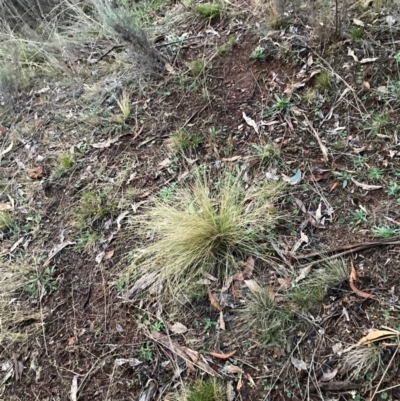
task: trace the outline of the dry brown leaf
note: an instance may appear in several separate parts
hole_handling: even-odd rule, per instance
[[[222,311],[223,309],[218,302],[212,293],[209,287],[207,287],[207,291],[209,298],[211,306],[215,309],[219,311]]]
[[[228,359],[233,356],[236,352],[236,350],[235,350],[228,353],[218,353],[210,351],[206,353],[216,358],[221,359]]]
[[[370,85],[368,81],[364,80],[363,79],[363,84],[366,89],[370,90]]]
[[[28,174],[31,179],[39,179],[43,177],[43,170],[41,166],[34,168],[29,171]]]
[[[242,374],[244,373],[242,369],[238,366],[231,364],[227,365],[226,364],[223,368],[224,373],[231,374],[235,374],[237,373]]]
[[[0,203],[0,211],[11,211],[12,209],[12,205],[4,203]]]
[[[106,252],[105,251],[104,258],[106,260],[111,259],[114,254],[115,250],[113,249],[110,250]]]
[[[354,283],[354,281],[357,281],[358,279],[357,273],[354,267],[353,261],[351,259],[351,269],[349,283],[351,288],[355,294],[363,298],[374,298],[378,297],[374,294],[368,293],[364,291],[359,290]]]
[[[181,323],[177,322],[170,326],[169,327],[170,331],[175,334],[182,334],[187,332],[188,330],[188,328],[184,325]]]
[[[365,336],[359,340],[359,342],[355,345],[358,346],[367,345],[372,343],[390,338],[394,338],[399,337],[399,334],[395,332],[387,330],[376,330],[369,333]]]
[[[182,358],[186,361],[188,368],[192,363],[196,366],[212,376],[220,377],[220,375],[209,366],[207,362],[199,353],[188,348],[171,341],[171,339],[167,336],[155,331],[151,331],[151,338],[161,344],[167,348],[172,352],[176,354]]]
[[[340,182],[338,181],[337,181],[333,183],[329,191],[327,192],[331,193],[332,192],[339,186]]]
[[[337,375],[338,371],[338,369],[335,369],[330,372],[324,372],[322,377],[320,379],[321,382],[326,382],[331,380]]]
[[[93,144],[90,145],[95,148],[102,149],[110,147],[111,145],[112,144],[116,142],[121,138],[117,137],[115,138],[109,138],[106,140],[105,141]]]
[[[250,279],[252,276],[254,269],[255,262],[253,257],[251,255],[246,261],[246,265],[244,271],[243,270],[243,275],[244,279]]]

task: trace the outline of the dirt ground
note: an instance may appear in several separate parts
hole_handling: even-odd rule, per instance
[[[151,82],[145,95],[131,94],[132,114],[124,124],[115,123],[110,115],[87,114],[79,103],[79,81],[74,86],[53,80],[19,93],[15,108],[20,117],[0,134],[3,151],[13,141],[13,148],[1,158],[2,202],[6,203],[8,195],[15,200],[13,216],[18,229],[7,231],[1,242],[3,263],[19,263],[20,259],[35,265],[37,288],[21,292],[20,299],[42,315],[42,320],[27,319],[21,323],[20,330],[29,334],[28,340],[2,346],[3,377],[9,360],[14,374],[3,383],[2,400],[70,400],[77,393],[79,400],[168,400],[181,383],[207,376],[203,368],[186,366],[182,357],[158,337],[168,335],[172,343],[201,353],[204,363],[232,387],[234,400],[400,400],[400,376],[399,337],[365,345],[365,349],[379,347],[381,360],[367,371],[354,376],[357,359],[352,367],[344,363],[347,349],[371,332],[384,328],[400,331],[400,235],[375,239],[371,226],[400,227],[400,207],[396,185],[400,178],[398,130],[400,97],[390,91],[389,80],[398,80],[399,68],[395,58],[400,31],[385,25],[387,14],[384,8],[365,23],[361,40],[348,34],[320,45],[303,24],[266,34],[255,17],[218,18],[191,26],[191,36],[198,38],[183,45],[162,78]],[[289,178],[288,190],[277,206],[287,216],[278,223],[270,255],[291,274],[285,278],[273,267],[256,258],[254,277],[280,297],[286,297],[281,278],[290,287],[300,285],[299,276],[310,263],[339,254],[348,268],[353,264],[358,273],[357,292],[348,280],[327,289],[321,305],[295,312],[301,314],[304,324],[289,331],[286,345],[272,342],[270,346],[261,346],[255,332],[238,318],[236,308],[224,308],[225,331],[217,324],[220,314],[211,304],[206,290],[194,301],[182,303],[182,309],[174,314],[161,298],[149,295],[128,299],[123,295],[136,283],[119,281],[142,242],[130,225],[130,219],[164,189],[179,183],[195,166],[206,164],[210,171],[237,168],[254,181],[277,175]],[[83,192],[89,189],[117,204],[111,213],[91,224],[97,238],[93,246],[81,246],[85,239],[76,227],[74,211]],[[167,148],[170,136],[182,127],[201,135],[201,145],[182,156],[171,155]],[[74,165],[64,174],[54,175],[57,154],[74,149]],[[276,163],[264,163],[257,155],[257,147],[273,143],[280,155]],[[206,67],[198,78],[190,76],[190,61],[205,59]],[[271,53],[263,60],[254,60],[249,55],[261,44]],[[316,80],[321,71],[327,71],[331,79],[326,88]],[[374,129],[374,116],[384,113],[387,125]],[[167,330],[177,321],[188,329],[181,335]],[[215,51],[233,36],[238,42],[225,52]],[[373,179],[369,173],[374,168],[382,171],[381,179]],[[230,358],[213,357],[208,351],[225,355],[236,350]],[[100,63],[114,63],[114,50]],[[62,244],[61,249],[47,262],[51,250]],[[257,124],[257,130],[246,121],[244,114]],[[218,296],[222,287],[214,286],[211,291]],[[36,178],[30,172],[36,168],[42,169]],[[113,138],[109,146],[95,146]],[[298,250],[292,251],[304,234]],[[278,102],[288,98],[289,106]],[[292,177],[301,172],[301,180]]]

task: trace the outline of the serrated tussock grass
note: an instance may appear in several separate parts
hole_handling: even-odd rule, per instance
[[[202,276],[202,272],[209,272],[221,279],[234,270],[235,262],[250,255],[268,260],[267,249],[269,244],[268,237],[280,216],[274,205],[285,185],[279,183],[256,185],[245,190],[241,178],[228,174],[214,184],[206,174],[197,174],[192,184],[188,184],[178,189],[172,201],[157,200],[136,221],[137,227],[142,234],[154,238],[146,247],[138,266],[142,272],[159,271],[161,278],[173,283],[184,285]]]

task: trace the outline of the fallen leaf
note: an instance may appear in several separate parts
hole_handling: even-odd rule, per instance
[[[143,362],[137,359],[133,358],[125,359],[127,358],[119,358],[114,361],[114,365],[117,366],[121,366],[125,364],[129,364],[129,366],[134,367],[135,367],[143,363]]]
[[[13,142],[11,142],[9,146],[5,149],[1,151],[0,152],[0,157],[4,155],[10,151],[11,151],[11,150],[13,146]]]
[[[376,57],[372,58],[364,58],[358,62],[360,62],[360,64],[364,64],[374,62],[379,59],[377,58],[379,57]]]
[[[400,333],[395,331],[383,330],[376,330],[369,333],[365,336],[360,339],[356,346],[366,345],[379,341],[391,338],[394,338],[399,337]]]
[[[232,381],[228,381],[226,387],[226,395],[227,401],[234,401],[235,397],[235,393],[234,388],[232,384]]]
[[[63,249],[67,246],[76,244],[74,243],[76,242],[68,241],[64,241],[58,245],[51,250],[48,257],[47,258],[43,264],[43,267],[47,267],[50,263],[51,259]]]
[[[248,125],[254,129],[257,134],[259,133],[259,129],[257,123],[252,119],[245,114],[245,112],[242,113],[243,118]]]
[[[353,21],[354,24],[358,26],[364,27],[365,26],[364,22],[361,21],[361,20],[354,18]]]
[[[352,49],[348,48],[348,56],[351,56],[354,60],[354,61],[358,62],[359,60],[357,56],[356,57],[355,53]]]
[[[339,183],[341,182],[337,181],[333,183],[329,191],[327,192],[331,193],[341,184]]]
[[[306,178],[307,180],[316,182],[327,179],[329,175],[325,174],[313,174],[306,176]]]
[[[219,311],[222,311],[222,308],[218,302],[215,298],[211,291],[209,287],[208,286],[207,291],[209,298],[211,306],[215,309]]]
[[[363,85],[364,85],[366,89],[370,90],[370,85],[368,81],[363,80]]]
[[[182,334],[187,332],[188,330],[188,328],[184,325],[181,323],[177,322],[170,326],[169,327],[170,331],[175,334]]]
[[[228,374],[233,374],[237,373],[242,374],[244,373],[242,369],[238,366],[230,364],[228,365],[226,365],[221,369],[223,373]]]
[[[343,348],[343,344],[341,342],[337,342],[339,343],[335,343],[332,347],[332,350],[334,354],[338,354],[339,356],[342,354]]]
[[[307,371],[308,369],[308,364],[307,364],[303,361],[296,358],[292,356],[291,358],[291,362],[294,367],[299,370],[303,370]]]
[[[128,299],[129,299],[133,298],[136,293],[144,290],[151,286],[156,280],[158,277],[159,273],[155,272],[150,272],[152,273],[147,273],[143,275],[140,279],[137,280],[133,286],[128,290],[124,292],[123,297],[123,298]]]
[[[78,383],[78,375],[74,375],[72,381],[71,387],[70,394],[71,401],[77,401]]]
[[[218,323],[220,330],[221,330],[225,331],[226,329],[224,318],[224,316],[223,311],[220,311],[219,316]]]
[[[119,138],[118,137],[114,138],[109,138],[106,140],[105,141],[93,144],[90,145],[95,148],[102,149],[107,148],[111,146],[111,144],[113,144],[119,140]]]
[[[300,272],[300,274],[296,277],[295,281],[296,283],[304,279],[308,275],[311,270],[312,265],[308,266],[299,270]]]
[[[235,350],[228,353],[221,353],[211,352],[213,351],[206,352],[207,354],[219,359],[228,359],[233,356],[236,352],[236,350]]]
[[[116,220],[117,224],[117,230],[118,232],[121,228],[121,222],[129,213],[129,211],[125,211],[123,212],[118,216]]]
[[[337,375],[338,371],[339,370],[335,369],[330,372],[324,372],[322,377],[320,379],[321,382],[326,382],[331,380]]]
[[[110,250],[106,252],[105,251],[104,258],[106,260],[111,259],[114,254],[115,250],[113,249]]]
[[[70,337],[68,340],[68,345],[71,346],[75,344],[76,340],[76,338],[74,337]]]
[[[30,170],[29,170],[28,174],[31,179],[39,179],[43,177],[43,170],[41,166],[34,168]]]
[[[10,211],[12,210],[12,206],[9,204],[4,203],[0,203],[0,211]]]
[[[349,281],[350,287],[356,295],[357,295],[363,298],[376,298],[378,297],[374,294],[368,293],[364,291],[359,290],[354,283],[354,281],[357,281],[358,279],[357,273],[354,266],[352,259],[351,262],[351,266],[350,279]]]
[[[262,289],[261,288],[258,283],[254,280],[244,280],[244,282],[248,288],[249,288],[251,292],[256,293],[254,292],[258,292]]]
[[[382,186],[380,185],[371,185],[362,183],[357,181],[353,178],[351,178],[351,180],[356,186],[360,187],[365,190],[369,191],[372,190],[377,190],[382,188]]]
[[[239,160],[243,157],[238,155],[236,156],[235,156],[228,158],[222,158],[221,160],[225,162],[231,162]]]
[[[251,255],[246,261],[246,265],[244,270],[243,273],[243,279],[249,279],[252,277],[254,269],[255,263],[254,259]]]

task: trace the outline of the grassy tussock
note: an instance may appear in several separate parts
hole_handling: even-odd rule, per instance
[[[30,309],[24,302],[19,300],[19,295],[25,286],[29,284],[28,274],[30,270],[27,266],[15,264],[8,264],[0,263],[0,344],[16,341],[24,341],[27,336],[27,330],[21,328],[22,323],[28,321],[37,321],[41,319],[41,314]]]
[[[198,175],[193,184],[177,190],[173,202],[158,200],[137,221],[139,230],[145,235],[154,234],[154,239],[146,249],[139,267],[144,272],[151,270],[159,271],[162,277],[172,283],[182,283],[199,278],[205,270],[221,278],[232,271],[235,265],[235,260],[243,260],[248,254],[265,259],[268,246],[268,234],[280,217],[273,205],[283,190],[282,184],[265,184],[245,191],[240,178],[228,174],[214,185],[205,175]]]

